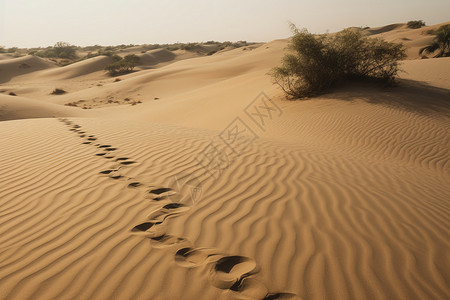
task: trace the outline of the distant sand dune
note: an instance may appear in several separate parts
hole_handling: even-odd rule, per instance
[[[54,65],[38,57],[29,55],[24,57],[7,59],[0,60],[0,83],[3,83],[7,82],[16,76],[33,72],[40,70],[47,69],[56,67]]]

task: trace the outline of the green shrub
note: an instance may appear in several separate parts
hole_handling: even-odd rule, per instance
[[[407,23],[407,27],[413,29],[417,29],[425,26],[426,25],[424,21],[422,20],[413,20],[408,22]]]
[[[134,67],[139,63],[140,59],[139,57],[133,54],[132,54],[125,56],[123,59],[117,60],[117,57],[120,58],[119,56],[115,56],[116,61],[105,68],[110,74],[112,76],[129,73],[133,72]]]
[[[299,31],[296,27],[292,26],[294,34],[289,46],[291,53],[284,55],[282,66],[272,69],[270,73],[274,83],[279,85],[288,96],[296,98],[306,97],[321,93],[347,80],[358,79],[365,79],[388,82],[392,82],[398,72],[398,60],[405,58],[405,51],[403,45],[391,43],[380,39],[369,38],[358,30],[347,29],[335,34],[314,35],[305,30]]]
[[[422,54],[424,52],[429,54],[434,53],[438,51],[437,55],[434,57],[450,56],[450,24],[449,24],[439,27],[435,32],[436,36],[433,40],[431,44],[421,49],[420,48],[419,54]]]

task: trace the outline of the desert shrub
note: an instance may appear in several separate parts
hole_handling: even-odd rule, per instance
[[[114,50],[110,50],[113,48],[111,47],[105,47],[107,48],[98,50],[97,54],[100,55],[109,56],[111,57],[115,55]]]
[[[306,97],[321,93],[344,81],[356,79],[365,79],[388,82],[392,82],[398,72],[398,61],[406,56],[403,45],[391,43],[380,39],[369,38],[359,30],[346,29],[334,35],[329,34],[313,35],[305,29],[300,31],[292,25],[294,34],[289,46],[291,52],[285,55],[281,66],[272,69],[270,73],[274,83],[279,85],[288,96],[296,98]]]
[[[17,96],[17,94],[13,92],[9,92],[9,95],[12,96]]]
[[[15,53],[19,50],[18,47],[13,47],[6,49],[6,53]]]
[[[53,47],[56,57],[60,58],[64,58],[71,59],[76,57],[76,47],[64,42],[57,42]]]
[[[0,53],[5,53],[6,51],[4,47],[2,46],[0,46]]]
[[[52,47],[48,47],[45,49],[34,53],[36,56],[48,58],[55,58],[72,59],[76,58],[76,47],[64,42],[58,42]]]
[[[434,57],[450,56],[450,24],[449,24],[439,27],[435,32],[436,36],[435,37],[431,43],[431,44],[421,49],[420,48],[419,54],[425,53],[424,52],[429,54],[434,53],[437,51],[437,53]]]
[[[122,57],[118,55],[114,55],[112,56],[111,56],[115,63],[116,62],[122,60]]]
[[[57,88],[55,88],[51,94],[54,95],[61,95],[67,93],[65,90]]]
[[[424,21],[422,20],[411,20],[413,21],[408,21],[407,23],[407,27],[413,29],[415,29],[423,27],[426,25]]]
[[[166,49],[170,51],[175,51],[180,49],[181,48],[177,45],[170,45],[166,46]]]
[[[127,55],[122,59],[118,60],[113,63],[109,65],[105,68],[110,74],[112,76],[129,73],[133,71],[134,67],[139,63],[140,59],[139,57],[133,54],[129,54],[131,55]]]

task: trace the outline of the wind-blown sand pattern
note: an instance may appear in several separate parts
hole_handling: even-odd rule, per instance
[[[121,77],[122,81],[115,83],[95,68],[103,59],[78,65],[19,74],[1,86],[6,91],[22,91],[24,95],[0,97],[0,299],[448,299],[450,295],[450,230],[449,139],[450,125],[448,81],[450,58],[404,61],[407,72],[398,88],[381,90],[370,86],[346,87],[319,98],[295,102],[284,101],[265,74],[282,56],[286,41],[275,41],[249,51],[238,49],[207,57],[187,59]],[[144,103],[86,110],[60,104],[82,99],[93,102],[96,97],[105,98],[112,93],[118,98],[141,96]],[[263,90],[279,110],[260,127],[244,112]],[[232,150],[223,143],[224,131],[238,116],[258,137],[246,136]],[[225,152],[226,163],[219,169],[204,168],[205,151],[212,143]],[[74,89],[61,96],[49,95],[55,85],[63,82]],[[429,75],[426,83],[417,82],[425,70]],[[38,77],[48,73],[46,81],[40,87]],[[165,62],[172,58],[162,52]]]

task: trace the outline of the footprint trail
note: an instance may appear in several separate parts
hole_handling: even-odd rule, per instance
[[[102,151],[94,155],[100,158],[111,159],[116,162],[116,166],[108,168],[98,173],[114,180],[124,179],[130,181],[128,188],[149,188],[146,194],[155,204],[155,209],[147,215],[147,220],[134,226],[130,231],[134,235],[149,239],[153,248],[175,251],[174,260],[178,266],[185,268],[194,268],[202,266],[206,266],[209,284],[217,288],[223,290],[222,299],[260,299],[264,300],[287,299],[302,299],[295,294],[282,292],[271,293],[261,281],[257,279],[260,268],[254,260],[248,257],[228,254],[218,249],[196,247],[188,239],[167,234],[167,220],[185,214],[192,208],[188,204],[170,201],[170,196],[178,194],[172,187],[156,187],[149,183],[140,182],[131,177],[126,177],[120,174],[121,169],[137,163],[127,157],[115,157],[113,153],[119,149],[108,143],[100,143],[95,135],[87,133],[81,126],[66,118],[62,118],[58,120],[68,126],[70,131],[77,134],[83,140],[82,144],[91,146]],[[93,144],[94,140],[98,144]]]

